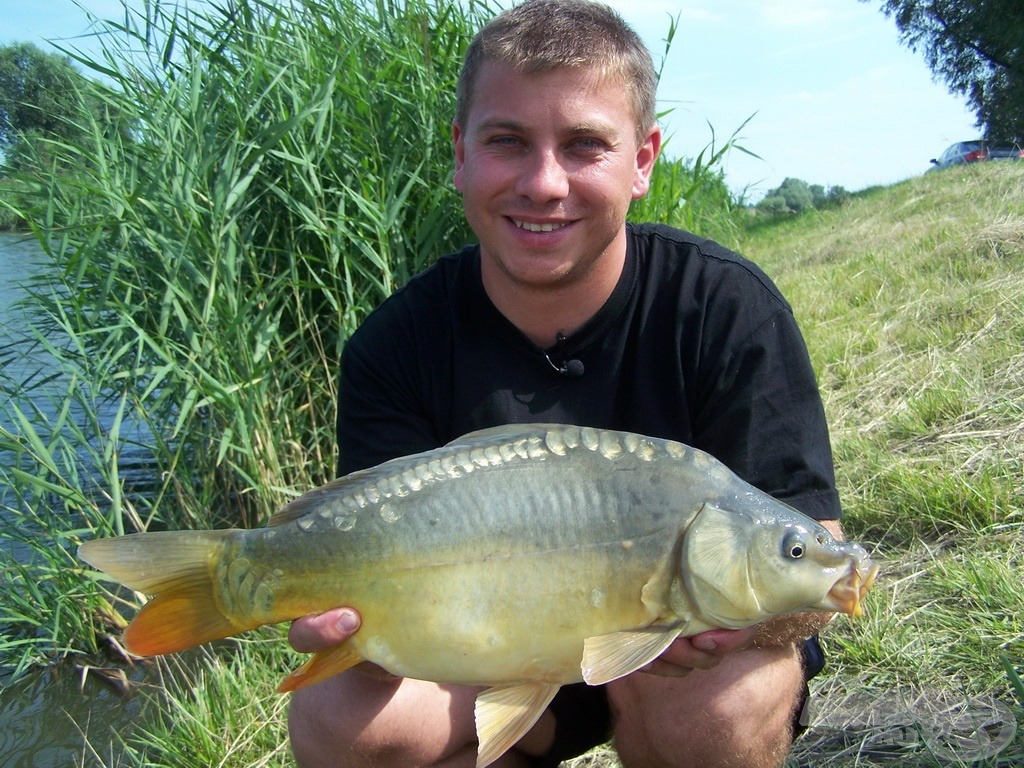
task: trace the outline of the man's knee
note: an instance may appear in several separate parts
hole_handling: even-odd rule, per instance
[[[329,766],[333,768],[405,768],[409,766],[435,764],[476,750],[473,711],[475,690],[454,686],[443,686],[411,680],[383,680],[353,671],[344,673],[315,686],[295,692],[289,711],[289,733],[296,764],[302,768]]]
[[[796,652],[787,649],[745,651],[712,670],[695,671],[680,679],[656,678],[649,675],[634,675],[609,687],[609,697],[615,716],[615,745],[623,764],[629,768],[633,766],[741,766],[757,768],[781,765],[789,749],[792,737],[792,721],[803,684],[802,670]]]
[[[403,756],[397,751],[401,748],[400,731],[396,729],[392,739],[377,739],[375,720],[388,701],[397,692],[397,684],[387,685],[357,673],[346,673],[309,688],[302,689],[293,693],[288,712],[288,727],[292,751],[299,768],[316,768],[327,765],[333,768],[402,765]]]
[[[347,722],[338,716],[338,708],[327,706],[321,691],[313,688],[294,692],[288,711],[288,727],[291,749],[297,765],[301,768],[313,768],[330,765],[340,766],[347,765],[346,756],[353,746],[352,734],[347,732]]]

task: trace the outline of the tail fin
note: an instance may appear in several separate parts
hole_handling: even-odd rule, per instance
[[[230,531],[182,531],[145,533],[86,542],[79,548],[79,557],[131,589],[154,596],[131,622],[125,633],[125,646],[131,652],[146,656],[177,652],[213,640],[230,636],[252,627],[237,625],[221,612],[216,598],[213,577],[213,566]]]

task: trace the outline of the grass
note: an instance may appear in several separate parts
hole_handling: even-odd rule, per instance
[[[20,668],[59,657],[73,649],[96,650],[90,638],[109,630],[103,605],[119,598],[83,576],[73,552],[83,537],[149,529],[258,524],[290,497],[333,476],[336,361],[345,338],[372,307],[435,257],[462,245],[469,238],[450,179],[450,120],[460,53],[486,6],[419,2],[298,2],[287,5],[245,0],[191,14],[153,1],[104,26],[102,56],[79,63],[105,80],[89,85],[119,123],[85,125],[80,140],[43,148],[75,172],[24,179],[35,195],[20,215],[36,230],[50,263],[30,292],[33,333],[3,344],[4,371],[21,370],[19,377],[0,372],[0,482],[10,488],[0,520],[3,535],[19,544],[24,562],[0,569],[0,584],[38,583],[38,601],[0,614],[0,658]],[[68,580],[81,584],[78,616],[52,614],[72,590]],[[124,470],[128,454],[144,467],[149,483],[141,488]]]
[[[994,165],[926,176],[888,188],[865,191],[839,209],[752,228],[737,245],[775,276],[801,321],[819,377],[831,428],[848,535],[870,545],[886,564],[863,621],[835,623],[825,637],[832,659],[826,701],[836,701],[836,687],[846,684],[877,704],[929,690],[964,701],[979,695],[995,695],[1019,717],[1024,701],[1014,683],[1024,663],[1024,594],[1020,579],[1024,533],[1024,225],[1024,167]],[[829,753],[828,734],[811,731],[795,750],[796,757],[813,766],[873,765],[869,756]],[[1024,754],[1024,740],[1019,734],[999,757],[979,765],[1018,764]],[[922,749],[902,759],[906,765],[957,764],[957,760]]]

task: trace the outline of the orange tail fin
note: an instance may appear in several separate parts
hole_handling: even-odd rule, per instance
[[[251,627],[237,625],[220,611],[215,595],[213,565],[231,531],[184,531],[145,533],[87,542],[79,548],[81,558],[131,589],[155,596],[140,611],[125,632],[125,645],[128,650],[139,655],[156,655],[176,652],[213,640],[231,636]]]

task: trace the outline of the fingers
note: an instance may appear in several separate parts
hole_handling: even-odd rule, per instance
[[[693,669],[713,669],[729,654],[752,646],[756,632],[756,627],[738,630],[715,629],[690,637],[680,638],[673,642],[659,658],[642,669],[642,671],[668,677],[683,677]]]
[[[360,615],[351,608],[339,608],[327,611],[321,614],[311,615],[295,620],[290,627],[288,636],[289,642],[295,650],[303,653],[319,651],[341,643],[353,634],[360,626]]]

